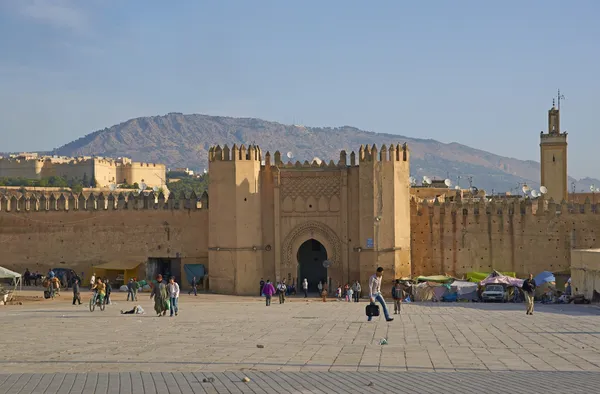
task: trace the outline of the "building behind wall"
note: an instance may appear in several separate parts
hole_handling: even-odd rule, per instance
[[[166,182],[166,168],[164,164],[134,162],[127,158],[120,158],[116,159],[96,157],[73,157],[51,156],[39,156],[33,153],[22,153],[5,158],[0,158],[0,177],[32,179],[42,179],[54,176],[63,177],[69,180],[73,179],[95,181],[97,187],[106,187],[113,183],[120,184],[124,183],[131,184],[143,182],[150,187],[163,187]]]

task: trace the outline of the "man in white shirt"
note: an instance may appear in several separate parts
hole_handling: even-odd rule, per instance
[[[381,293],[381,286],[383,271],[383,267],[378,267],[375,274],[369,278],[369,290],[370,300],[371,304],[375,304],[376,301],[380,303],[385,317],[387,322],[393,321],[393,319],[389,314],[385,301]],[[368,316],[368,321],[372,320],[372,316]]]
[[[307,298],[308,292],[308,282],[306,278],[305,278],[302,283],[302,287],[304,292],[305,298]]]
[[[180,288],[178,284],[175,280],[175,276],[172,276],[169,281],[167,287],[167,291],[169,295],[170,301],[170,316],[173,317],[173,314],[178,315],[178,301],[180,293]]]

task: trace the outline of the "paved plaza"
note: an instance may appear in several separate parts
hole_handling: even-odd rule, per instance
[[[0,393],[137,392],[223,392],[227,393],[320,392],[346,392],[353,387],[361,387],[357,392],[428,392],[417,384],[425,384],[429,387],[470,387],[476,392],[474,385],[506,379],[519,385],[551,383],[554,389],[563,387],[571,392],[590,392],[589,387],[600,387],[600,308],[584,305],[537,305],[534,316],[526,316],[522,304],[426,303],[404,304],[402,312],[391,324],[380,318],[368,323],[363,313],[366,303],[322,302],[294,297],[281,306],[276,301],[268,309],[260,298],[207,295],[181,296],[179,317],[155,317],[148,293],[140,295],[140,303],[146,310],[146,315],[120,315],[119,310],[133,307],[120,293],[105,311],[90,312],[86,305],[72,306],[68,300],[41,301],[18,306],[0,307]],[[246,376],[251,382],[241,382]]]

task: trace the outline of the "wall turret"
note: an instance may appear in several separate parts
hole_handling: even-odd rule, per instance
[[[360,222],[360,275],[363,280],[379,266],[383,267],[388,273],[387,278],[398,278],[410,275],[411,270],[410,247],[410,209],[409,186],[409,154],[407,144],[383,145],[379,150],[376,145],[359,148],[359,178],[358,182]]]
[[[209,272],[212,291],[233,294],[253,294],[262,270],[262,247],[261,204],[260,192],[262,152],[258,146],[252,145],[247,146],[234,144],[231,150],[226,145],[222,148],[218,145],[209,149],[209,188],[211,201],[209,207]]]

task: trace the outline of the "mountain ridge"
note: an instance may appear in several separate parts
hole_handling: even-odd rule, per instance
[[[126,156],[138,161],[164,163],[169,167],[187,167],[199,170],[207,167],[208,149],[213,145],[258,143],[264,152],[279,150],[284,154],[290,150],[294,155],[293,161],[311,160],[315,157],[337,161],[341,149],[356,151],[360,145],[377,145],[407,142],[411,151],[411,174],[419,179],[423,176],[441,179],[448,177],[463,187],[467,186],[471,177],[473,185],[491,192],[518,191],[519,184],[526,183],[539,188],[540,171],[538,162],[501,156],[457,142],[443,143],[436,140],[362,130],[353,126],[325,127],[312,127],[300,125],[289,125],[249,117],[241,118],[172,112],[164,115],[133,118],[110,127],[95,131],[55,149],[50,153],[67,156],[92,155],[113,157]],[[588,189],[590,184],[600,185],[600,181],[587,177],[579,181],[570,178],[569,183],[576,182],[576,190]]]

